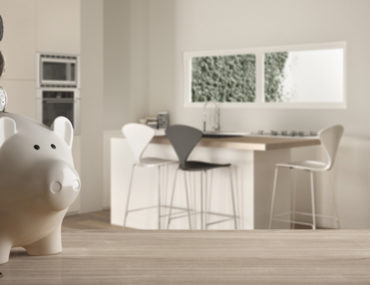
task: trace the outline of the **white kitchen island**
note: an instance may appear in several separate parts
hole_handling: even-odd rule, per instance
[[[234,187],[236,199],[239,229],[266,229],[268,225],[273,179],[274,167],[277,162],[286,162],[291,160],[291,148],[317,145],[321,142],[316,138],[298,138],[248,136],[244,137],[203,138],[191,155],[190,159],[221,163],[229,163],[233,164]],[[126,141],[121,135],[112,135],[109,140],[108,150],[110,162],[111,216],[111,223],[117,225],[123,225],[123,221],[130,174],[133,158]],[[139,229],[156,229],[158,224],[156,204],[157,200],[157,169],[142,169],[138,168],[135,172],[132,195],[130,202],[130,209],[137,208],[146,210],[129,213],[126,226]],[[228,174],[226,169],[215,169],[212,176],[212,194],[209,211],[213,213],[228,215],[232,213]],[[176,165],[168,168],[161,178],[162,185],[161,194],[163,207],[162,212],[162,228],[166,228],[168,215],[168,208]],[[177,160],[175,153],[165,136],[156,136],[143,155]],[[281,171],[279,178],[276,211],[289,211],[291,206],[290,193],[290,180],[288,171]],[[190,197],[191,207],[195,210],[199,209],[199,188],[200,180],[199,175],[192,175],[190,182]],[[178,178],[174,205],[178,208],[185,208],[184,180],[180,171]],[[171,229],[188,229],[187,215],[171,221]],[[212,225],[208,229],[234,229],[232,220]],[[200,228],[200,220],[199,215],[192,215],[192,222],[193,228]],[[220,216],[209,215],[209,222],[215,222],[220,219]],[[275,227],[286,228],[290,226],[289,224],[275,224]]]

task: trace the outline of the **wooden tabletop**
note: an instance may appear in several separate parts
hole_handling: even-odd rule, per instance
[[[28,256],[23,249],[13,249],[9,263],[0,266],[3,276],[0,280],[0,285],[15,284],[33,284],[37,285],[50,284],[87,284],[184,285],[208,285],[282,284],[370,284],[370,231],[324,230],[314,231],[310,230],[234,231],[121,231],[114,232],[104,231],[87,231],[77,230],[63,232],[63,253],[49,256]]]
[[[245,136],[241,137],[234,137],[212,138],[202,138],[198,145],[200,146],[220,148],[229,148],[241,150],[264,151],[291,148],[309,146],[320,145],[320,140],[316,137],[302,137],[298,138],[288,137],[278,137],[256,136]],[[159,144],[169,144],[169,141],[166,136],[157,136],[153,138],[152,143]]]

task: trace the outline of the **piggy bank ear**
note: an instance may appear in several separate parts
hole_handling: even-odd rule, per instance
[[[1,117],[0,120],[0,147],[2,146],[5,141],[17,133],[16,126],[16,122],[12,119],[8,117]]]
[[[56,118],[53,123],[52,126],[53,131],[61,138],[65,141],[69,148],[72,148],[73,138],[73,127],[70,121],[66,118],[61,116]]]

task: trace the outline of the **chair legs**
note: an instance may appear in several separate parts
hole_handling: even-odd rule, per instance
[[[312,229],[315,230],[316,228],[316,217],[315,200],[314,177],[314,173],[311,171],[309,171],[310,175],[310,188],[311,200],[312,220]],[[272,195],[270,212],[269,225],[269,229],[273,228],[272,227],[272,225],[274,210],[274,206],[275,202],[277,185],[278,179],[278,175],[279,167],[276,167],[275,169],[273,187]],[[293,198],[293,218],[294,216],[293,222],[295,222],[295,209],[296,189],[294,189],[293,188],[294,193]],[[294,188],[297,186],[295,185],[294,184]]]
[[[212,184],[212,180],[208,184],[208,171],[200,171],[200,212],[199,210],[200,217],[200,227],[202,231],[208,228],[208,218],[209,206],[211,197],[212,189],[208,189]],[[238,228],[237,221],[236,206],[232,174],[232,170],[230,168],[229,172],[230,178],[230,189],[233,215],[234,225],[235,230]],[[186,172],[184,172],[184,176],[185,190],[187,209],[188,217],[189,229],[192,229],[191,216],[190,200],[189,191],[189,187],[188,182],[186,178]],[[171,196],[168,218],[167,229],[169,229],[172,218],[172,214],[174,198],[176,186],[176,182],[179,168],[177,169],[175,175]]]
[[[169,229],[171,221],[172,213],[173,204],[175,191],[176,187],[176,182],[179,169],[176,169],[174,178],[172,190],[170,203],[168,219],[167,225],[167,229]]]
[[[204,214],[205,210],[204,209],[205,201],[204,188],[206,188],[207,187],[206,177],[206,171],[202,171],[201,174],[200,181],[201,179],[200,186],[201,184],[200,195],[200,217],[201,223],[200,221],[201,229],[202,230],[206,229],[205,228]],[[204,187],[204,183],[206,186],[206,187]],[[204,179],[205,181],[205,182],[203,181]]]
[[[309,172],[310,180],[310,187],[311,205],[312,229],[315,230],[317,229],[317,216],[320,216],[320,215],[316,215],[315,196],[315,187],[314,172],[310,170],[306,170]],[[276,193],[278,178],[278,173],[279,167],[276,167],[275,170],[274,180],[272,194],[270,213],[269,224],[269,229],[271,229],[274,215],[274,206],[276,197]],[[295,202],[296,196],[295,192],[296,190],[295,188],[293,194],[294,192],[293,198],[294,200],[292,204],[293,218],[293,222],[295,222]],[[335,197],[333,197],[335,211],[336,213],[336,221],[339,228],[340,224],[335,201]],[[306,225],[306,222],[302,224]],[[324,217],[326,216],[322,215],[321,216]],[[331,218],[333,218],[332,215]]]
[[[231,198],[232,204],[233,214],[234,224],[234,228],[236,229],[238,228],[237,219],[236,207],[235,198],[234,188],[233,179],[233,174],[231,166],[229,169],[230,183]]]
[[[207,213],[209,212],[210,206],[211,204],[209,199],[212,192],[212,187],[211,189],[212,181],[210,176],[211,176],[212,171],[210,171],[204,173],[205,178],[204,197],[204,212],[205,210],[204,219],[204,227],[207,231],[209,222],[209,216]]]
[[[126,201],[126,205],[124,217],[123,223],[123,227],[126,227],[127,218],[129,211],[129,204],[131,196],[132,186],[133,179],[134,175],[134,171],[136,167],[136,164],[133,164],[131,168],[131,171],[129,185]]]
[[[185,186],[186,202],[187,206],[188,220],[189,227],[190,231],[192,229],[191,216],[191,212],[189,198],[189,193],[187,179],[185,171],[184,174],[184,180]],[[171,203],[171,207],[172,209],[172,205],[173,199],[172,197]]]
[[[162,227],[161,223],[162,213],[161,214],[162,206],[161,200],[162,202],[161,191],[161,165],[157,165],[157,201],[158,229],[160,230]],[[129,209],[132,190],[132,187],[134,175],[135,170],[137,166],[136,164],[133,164],[131,170],[130,178],[129,182],[129,186],[126,199],[126,206],[125,210],[123,223],[123,227],[126,227],[128,215],[130,211],[130,209]],[[166,171],[168,171],[167,169],[166,167]]]
[[[201,207],[201,229],[208,229],[208,217],[207,213],[209,212],[209,205],[211,204],[212,190],[212,178],[210,178],[210,183],[208,183],[208,172],[204,170],[204,173],[201,174],[201,179],[202,179],[202,175],[203,174],[204,174],[205,185],[204,186],[203,181],[201,180],[201,199],[200,203]],[[229,172],[230,190],[232,206],[233,217],[234,225],[234,229],[238,229],[237,219],[237,215],[235,197],[233,180],[232,169],[233,168],[229,167]],[[203,185],[204,189],[203,191]]]
[[[278,175],[279,168],[277,167],[275,167],[274,178],[273,187],[271,203],[270,213],[269,224],[269,229],[273,228],[272,227],[272,223],[274,208],[275,198],[277,185]]]
[[[157,188],[158,200],[157,202],[158,206],[157,210],[159,211],[157,212],[158,218],[158,228],[160,231],[161,227],[161,167],[159,166],[156,168],[158,169],[157,176],[157,184],[158,182]]]
[[[315,203],[315,199],[314,178],[314,174],[311,170],[310,172],[310,176],[311,188],[311,198],[312,216],[312,229],[315,230],[316,228],[316,218]]]
[[[293,183],[292,196],[291,207],[292,211],[291,218],[293,222],[291,224],[291,229],[295,229],[296,227],[296,223],[293,221],[296,221],[296,202],[297,184],[297,176],[295,171],[294,170],[293,177]]]

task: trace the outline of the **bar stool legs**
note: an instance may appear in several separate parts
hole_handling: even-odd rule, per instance
[[[161,170],[160,172],[161,168],[159,165],[157,168],[158,169],[157,176],[157,180],[158,186],[157,184],[158,203],[158,209],[157,207],[158,213],[158,228],[160,231],[161,227]]]
[[[314,174],[313,171],[308,171],[310,176],[310,184],[311,204],[312,224],[312,229],[316,231],[316,219],[315,198],[314,178]],[[278,179],[278,175],[279,167],[275,167],[274,181],[273,186],[271,205],[270,211],[269,228],[270,229],[272,228],[272,224],[274,213],[274,207],[276,195],[276,191]],[[293,198],[294,200],[293,205],[293,218],[294,216],[293,222],[295,222],[295,204],[296,194],[295,196],[296,189],[293,189],[294,193]],[[296,187],[296,185],[293,186]]]
[[[175,172],[175,174],[173,184],[171,196],[169,212],[167,226],[167,228],[168,230],[171,222],[172,212],[172,208],[174,207],[172,207],[174,199],[174,197],[176,186],[177,177],[179,169],[177,168]]]
[[[161,218],[162,220],[162,202],[161,204],[162,199],[161,190],[162,192],[161,185],[161,170],[162,166],[166,168],[165,178],[168,179],[167,174],[168,168],[167,170],[168,165],[158,165],[157,168],[157,207],[158,229],[160,230],[162,227]],[[129,206],[130,206],[130,202],[132,191],[132,187],[133,183],[134,173],[137,167],[137,164],[133,164],[131,168],[131,172],[130,176],[129,185],[128,191],[126,199],[126,206],[125,210],[123,223],[123,227],[126,227],[128,215],[130,211]]]
[[[234,187],[233,178],[233,174],[231,166],[229,169],[230,183],[231,198],[232,202],[233,215],[234,221],[234,228],[236,229],[238,228],[237,219],[236,207],[235,196]]]
[[[274,178],[273,187],[271,203],[270,214],[269,225],[269,229],[273,228],[272,227],[272,224],[274,208],[275,198],[277,185],[278,175],[279,168],[277,167],[275,167]]]
[[[189,193],[187,179],[185,171],[183,174],[184,174],[185,191],[186,199],[187,208],[188,218],[189,229],[191,230],[192,228],[191,215],[191,211],[189,199]],[[171,209],[172,207],[173,199],[172,197],[171,204]],[[169,215],[169,221],[170,219],[171,215],[170,217]]]
[[[209,206],[211,201],[212,193],[212,178],[209,183],[208,171],[203,169],[200,173],[200,194],[199,196],[200,200],[199,202],[200,210],[198,213],[200,216],[200,226],[201,230],[208,229],[208,218]],[[232,207],[233,214],[234,228],[238,229],[237,218],[236,204],[235,197],[232,170],[233,169],[229,168],[230,188]],[[189,185],[186,176],[186,171],[183,171],[184,176],[185,190],[187,211],[188,217],[189,229],[192,229],[191,214],[192,216],[190,205]],[[175,193],[176,186],[176,182],[179,168],[177,169],[175,175],[171,196],[167,225],[167,229],[169,229],[172,218],[173,205]]]
[[[311,225],[313,230],[317,230],[317,217],[335,218],[336,223],[339,229],[340,223],[336,203],[334,189],[333,192],[333,201],[334,205],[335,216],[331,216],[319,215],[316,214],[315,193],[315,187],[314,172],[311,170],[304,170],[309,173],[310,179],[310,185],[311,207],[311,211],[312,223],[309,224],[305,223],[301,223],[307,225]],[[275,171],[273,187],[271,203],[270,214],[269,225],[269,229],[273,228],[272,227],[272,222],[274,219],[274,210],[275,205],[276,193],[278,179],[279,167],[275,167]],[[296,193],[295,195],[296,188],[293,193],[294,193],[293,197],[294,201],[292,204],[293,218],[293,223],[296,223],[295,217],[296,213],[295,205]],[[301,214],[306,214],[305,212]]]
[[[291,208],[293,212],[291,215],[292,216],[292,220],[295,221],[296,219],[296,201],[297,183],[297,176],[295,170],[293,173],[293,184],[292,195]],[[291,229],[295,229],[296,228],[296,224],[295,223],[291,223]]]
[[[133,164],[131,168],[131,171],[129,185],[126,201],[126,205],[124,217],[123,223],[123,227],[126,227],[128,212],[129,214],[129,204],[131,196],[132,186],[133,179],[134,175],[135,167],[136,169],[136,164]]]
[[[205,219],[204,221],[205,215],[204,216],[205,210],[205,190],[207,186],[206,171],[202,171],[201,174],[201,178],[200,203],[200,210],[201,226],[201,230],[204,230],[205,228]]]
[[[312,229],[315,230],[316,230],[316,219],[315,202],[314,179],[314,173],[312,171],[308,171],[310,172],[311,190],[311,199],[312,217]]]

